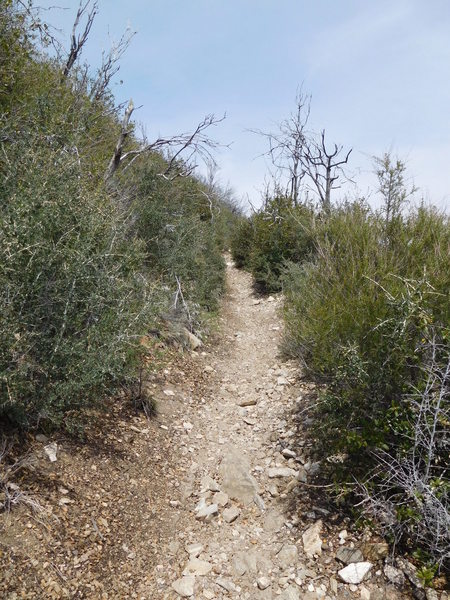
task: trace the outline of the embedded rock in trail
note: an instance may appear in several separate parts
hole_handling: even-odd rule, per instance
[[[298,588],[293,585],[291,585],[287,588],[286,588],[282,594],[278,596],[278,600],[301,600],[300,592]]]
[[[307,556],[312,558],[315,555],[320,555],[322,550],[322,541],[320,535],[322,528],[322,521],[320,520],[310,527],[303,533],[302,537],[304,549]]]
[[[224,456],[219,470],[223,480],[221,486],[222,490],[233,500],[241,502],[246,506],[253,502],[255,494],[259,493],[258,485],[255,479],[250,473],[250,464],[243,456],[241,451],[234,447],[227,447],[224,451]]]
[[[183,598],[188,598],[194,595],[195,577],[193,576],[187,576],[179,579],[175,581],[172,585],[172,587],[179,596]]]

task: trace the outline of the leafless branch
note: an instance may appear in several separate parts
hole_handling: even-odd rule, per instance
[[[140,147],[128,151],[124,153],[123,150],[125,142],[130,133],[129,121],[134,108],[131,100],[123,119],[121,131],[114,154],[108,166],[105,176],[106,181],[110,180],[120,165],[124,164],[124,170],[128,169],[134,161],[144,154],[151,152],[166,152],[168,163],[166,169],[160,175],[167,179],[177,176],[186,176],[192,173],[195,166],[192,162],[192,158],[198,157],[207,162],[215,161],[212,152],[223,145],[209,137],[207,130],[221,123],[226,117],[217,118],[212,114],[205,117],[192,132],[183,133],[170,137],[160,137],[150,143],[144,142]]]
[[[84,46],[88,38],[93,22],[98,11],[98,7],[97,0],[94,1],[90,10],[88,11],[91,0],[86,0],[85,3],[81,0],[77,12],[73,26],[71,36],[71,44],[66,63],[64,68],[63,75],[66,78],[70,72],[74,64],[81,53]],[[81,34],[77,32],[81,19],[86,13],[87,19],[84,29]]]

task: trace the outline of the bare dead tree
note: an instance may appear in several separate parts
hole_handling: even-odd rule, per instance
[[[214,161],[212,151],[223,145],[210,137],[206,131],[222,122],[226,117],[217,118],[212,114],[206,116],[196,127],[193,131],[179,134],[169,137],[159,137],[154,141],[149,143],[144,139],[139,147],[124,152],[125,143],[131,132],[130,119],[135,107],[131,99],[123,118],[121,129],[114,153],[110,161],[104,177],[107,182],[111,180],[119,167],[123,165],[124,170],[128,169],[138,158],[150,152],[166,152],[167,168],[159,175],[167,179],[177,176],[187,176],[192,173],[196,166],[194,158],[199,157],[206,162]]]
[[[339,188],[338,182],[341,177],[347,178],[344,167],[348,162],[351,153],[351,149],[344,155],[342,146],[334,144],[332,149],[328,149],[325,139],[325,129],[318,135],[307,129],[310,114],[311,96],[304,93],[300,88],[295,101],[295,109],[290,116],[279,124],[277,132],[264,132],[260,130],[250,130],[268,139],[269,149],[264,155],[269,157],[277,172],[271,174],[274,189],[276,193],[283,193],[292,199],[295,206],[299,203],[302,189],[307,193],[309,189],[317,195],[324,210],[328,212],[331,206],[331,193],[333,189]]]
[[[296,94],[295,109],[288,118],[279,123],[277,132],[264,132],[260,130],[250,130],[266,138],[269,144],[269,149],[266,153],[277,172],[271,175],[275,188],[279,190],[285,187],[284,193],[292,198],[296,206],[299,200],[302,181],[306,173],[303,164],[305,144],[307,146],[309,136],[306,129],[310,114],[310,108],[311,96],[300,90]],[[281,183],[285,177],[286,184]]]
[[[98,10],[97,0],[94,0],[90,9],[91,0],[87,0],[84,4],[81,0],[80,2],[74,22],[71,35],[71,44],[66,63],[63,71],[63,75],[66,79],[73,66],[80,55],[89,35],[93,23]],[[84,29],[81,33],[78,33],[78,29],[80,22],[84,15],[87,15],[87,20]]]
[[[304,153],[302,159],[302,163],[304,170],[313,186],[313,190],[318,194],[321,204],[325,211],[329,212],[331,208],[331,190],[339,188],[338,182],[342,175],[345,177],[344,167],[347,163],[352,150],[351,148],[344,156],[342,145],[333,144],[333,150],[328,150],[325,140],[325,130],[322,130],[319,141],[311,140],[303,146]]]

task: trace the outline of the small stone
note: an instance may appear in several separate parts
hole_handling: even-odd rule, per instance
[[[320,535],[322,528],[322,522],[323,521],[319,520],[311,526],[303,533],[302,538],[304,549],[307,556],[311,558],[315,555],[320,555],[322,550],[322,541]]]
[[[44,443],[44,444],[48,442],[48,437],[43,434],[36,434],[35,438],[37,442]]]
[[[282,468],[272,467],[274,468],[269,468],[267,473],[269,478],[279,478],[294,477],[298,474],[297,473],[296,471],[288,467],[280,467]]]
[[[398,587],[403,587],[405,583],[405,577],[402,571],[390,565],[385,565],[383,570],[384,574],[389,581],[395,585],[400,586]]]
[[[271,584],[271,582],[269,578],[265,577],[259,577],[261,578],[257,579],[257,585],[260,590],[264,590],[268,588]]]
[[[300,466],[298,470],[297,479],[299,481],[303,483],[307,483],[308,477],[306,469],[302,466]]]
[[[218,586],[223,588],[224,589],[229,592],[235,591],[236,589],[235,585],[230,580],[222,578],[219,578],[215,581]]]
[[[212,566],[209,562],[201,560],[197,558],[191,558],[187,564],[182,574],[185,575],[203,576],[207,574],[212,570]]]
[[[187,544],[185,547],[186,552],[192,557],[197,558],[200,554],[203,551],[204,547],[202,544],[198,543],[193,543],[191,544]]]
[[[208,365],[204,367],[204,372],[210,373],[214,372],[214,368],[209,365]]]
[[[214,593],[209,590],[204,589],[202,592],[203,596],[208,600],[213,600],[215,597]]]
[[[345,564],[355,563],[364,561],[364,557],[362,553],[359,549],[353,548],[343,547],[339,547],[336,553],[336,558],[340,561]]]
[[[201,479],[201,492],[208,491],[215,492],[219,492],[220,488],[216,481],[211,477],[208,474]]]
[[[51,462],[56,462],[57,460],[57,454],[58,446],[57,442],[53,442],[44,447],[44,450],[50,461]]]
[[[373,566],[371,562],[360,562],[356,563],[352,563],[340,570],[338,574],[342,580],[346,583],[351,584],[358,584],[362,582],[364,578]]]
[[[249,398],[245,399],[240,399],[238,402],[238,406],[240,407],[244,407],[253,406],[257,404],[257,400],[253,398]]]
[[[167,389],[163,391],[164,394],[169,397],[173,397],[175,396],[175,392],[173,390]]]
[[[255,418],[244,416],[242,420],[248,425],[253,426],[257,423],[257,420]]]
[[[216,492],[212,498],[213,502],[214,503],[218,505],[220,507],[225,507],[229,502],[229,498],[227,494],[223,492]]]
[[[263,500],[259,494],[255,494],[254,501],[254,502],[258,509],[262,512],[264,512],[266,508],[265,504]]]
[[[277,497],[279,494],[277,486],[274,484],[273,484],[269,486],[268,489],[269,494],[273,497]]]
[[[233,506],[233,507],[228,508],[223,511],[223,518],[227,523],[231,523],[235,521],[239,516],[240,515],[240,511],[237,507]]]
[[[296,457],[296,453],[293,451],[287,448],[284,448],[281,453],[285,458],[294,458]]]
[[[213,519],[212,518],[218,514],[218,508],[217,504],[210,504],[212,505],[205,506],[198,511],[196,515],[196,519],[200,521],[209,522]]]
[[[186,576],[179,579],[172,583],[172,587],[177,594],[183,598],[187,598],[193,596],[194,592],[195,578],[194,576]]]
[[[285,386],[289,385],[289,381],[283,376],[281,376],[277,378],[277,385],[280,386]]]

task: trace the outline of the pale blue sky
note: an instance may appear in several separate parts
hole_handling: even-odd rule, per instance
[[[136,120],[143,122],[150,138],[159,133],[167,135],[192,128],[206,113],[227,114],[227,119],[214,133],[216,138],[233,146],[217,155],[222,182],[230,182],[238,197],[247,195],[257,204],[266,169],[263,159],[257,158],[266,148],[264,140],[247,132],[253,128],[267,130],[290,113],[299,84],[312,95],[311,126],[316,129],[326,128],[328,139],[354,148],[350,163],[362,193],[376,183],[370,172],[370,156],[391,149],[407,160],[410,172],[424,197],[441,206],[450,205],[450,0],[220,0],[99,0],[100,9],[84,57],[95,66],[102,48],[109,48],[108,28],[111,37],[117,39],[128,25],[138,32],[122,61],[119,77],[124,83],[113,87],[119,101],[132,97],[136,105],[144,105],[136,114]],[[59,3],[69,10],[53,9],[43,17],[68,33],[78,4],[77,0],[35,0],[43,8]]]

